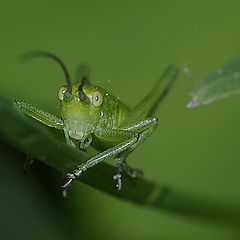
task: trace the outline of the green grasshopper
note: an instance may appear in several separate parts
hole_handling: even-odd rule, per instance
[[[58,95],[61,105],[61,117],[59,118],[53,115],[43,111],[32,105],[23,101],[16,100],[16,104],[22,112],[46,125],[63,131],[68,145],[74,148],[86,149],[91,144],[99,153],[78,166],[71,172],[66,175],[66,180],[63,186],[63,193],[66,195],[67,188],[71,185],[72,181],[80,176],[83,172],[110,157],[115,157],[116,168],[116,172],[113,177],[116,182],[116,187],[119,192],[122,187],[122,174],[125,173],[132,177],[136,177],[141,176],[141,170],[130,168],[126,162],[128,155],[137,147],[155,130],[158,125],[158,118],[154,115],[160,102],[164,99],[178,74],[178,70],[173,66],[169,66],[164,72],[162,76],[155,86],[137,106],[131,109],[116,97],[103,89],[90,83],[87,75],[83,75],[79,81],[72,83],[70,76],[67,69],[61,60],[56,56],[47,52],[35,52],[29,55],[32,57],[41,56],[50,58],[56,61],[62,67],[66,80],[66,85],[60,88]]]

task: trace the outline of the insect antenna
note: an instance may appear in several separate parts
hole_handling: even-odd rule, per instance
[[[39,57],[45,57],[50,58],[54,60],[59,64],[62,69],[64,73],[67,85],[67,88],[64,94],[67,98],[71,98],[72,94],[72,83],[70,75],[65,65],[61,59],[55,55],[51,53],[43,51],[33,51],[35,52],[30,52],[26,53],[20,57],[22,58],[20,59],[27,60],[28,60],[32,58]]]
[[[82,80],[85,77],[89,79],[90,72],[91,70],[87,64],[83,63],[81,65],[80,63],[77,67],[76,76],[76,81]]]
[[[84,92],[83,90],[83,86],[88,83],[89,83],[88,77],[87,76],[83,76],[80,84],[78,89],[79,93],[79,96],[80,100],[86,103],[90,103],[90,101],[88,97]]]

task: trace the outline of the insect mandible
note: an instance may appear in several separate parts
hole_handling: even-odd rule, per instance
[[[15,101],[17,106],[22,112],[46,125],[63,131],[68,145],[74,148],[86,149],[90,144],[100,152],[78,166],[71,172],[66,175],[66,180],[63,186],[63,193],[66,197],[67,190],[73,180],[79,177],[83,172],[108,158],[113,156],[115,158],[116,172],[113,177],[116,182],[116,187],[119,192],[122,187],[122,174],[125,173],[132,177],[137,177],[141,175],[141,170],[130,168],[126,162],[128,155],[144,141],[158,126],[158,119],[155,114],[160,102],[164,99],[175,80],[178,74],[178,69],[173,66],[169,66],[152,89],[134,108],[130,108],[113,95],[101,88],[90,83],[88,75],[83,75],[81,79],[73,83],[71,79],[68,71],[62,60],[53,54],[39,51],[28,54],[31,57],[47,57],[56,61],[61,67],[65,75],[66,81],[66,85],[60,88],[58,95],[61,105],[60,118],[39,109],[31,104],[18,100]]]

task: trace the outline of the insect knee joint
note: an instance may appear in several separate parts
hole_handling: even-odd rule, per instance
[[[159,121],[158,117],[154,117],[153,119],[153,123],[158,123],[158,119]]]
[[[134,136],[136,139],[136,141],[138,141],[140,137],[140,134],[139,133],[135,133]]]

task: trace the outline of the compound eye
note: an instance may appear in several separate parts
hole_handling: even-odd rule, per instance
[[[64,99],[64,95],[67,89],[66,87],[61,87],[58,93],[58,96],[59,100],[63,101]]]
[[[92,97],[92,102],[95,107],[98,107],[102,105],[103,101],[103,97],[101,92],[97,90],[98,91],[93,92]]]

